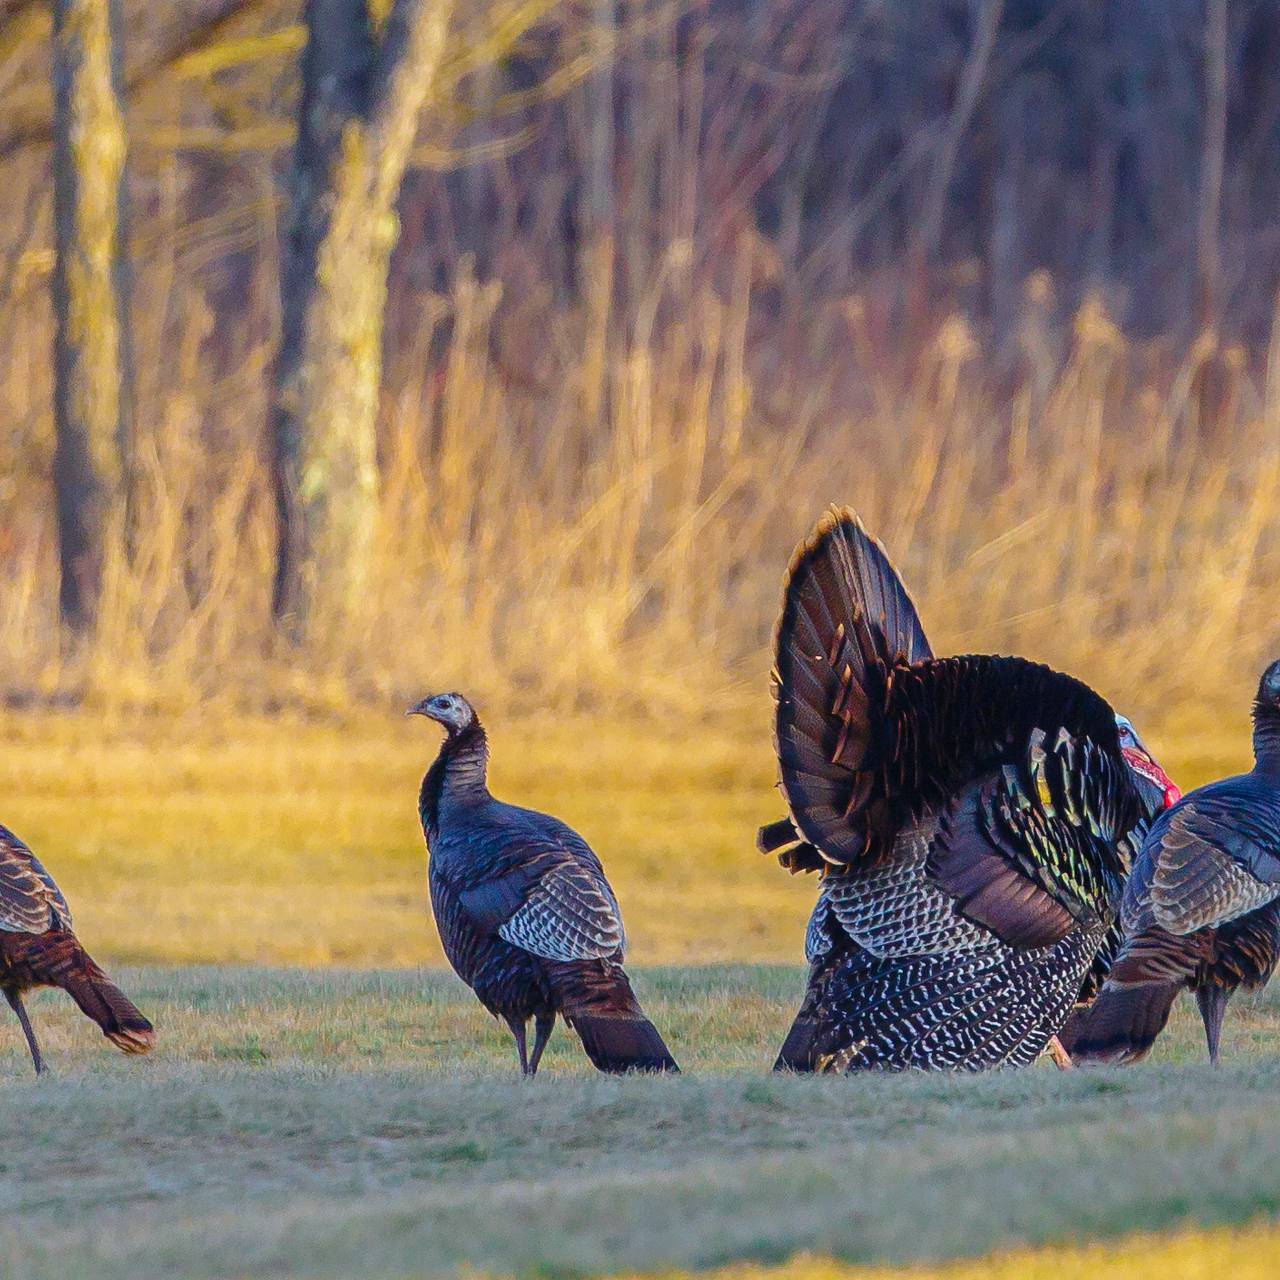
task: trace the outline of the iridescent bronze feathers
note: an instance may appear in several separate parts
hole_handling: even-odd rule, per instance
[[[986,1066],[1025,1061],[1037,1055],[1065,1018],[1113,921],[1127,868],[1129,834],[1152,810],[1127,765],[1113,709],[1083,683],[1024,659],[980,655],[934,658],[910,597],[882,549],[849,511],[831,511],[793,558],[774,642],[775,739],[788,818],[761,828],[757,843],[789,869],[822,871],[823,885],[808,935],[811,988],[779,1065],[801,1068],[825,1061],[851,1070],[871,1066]]]

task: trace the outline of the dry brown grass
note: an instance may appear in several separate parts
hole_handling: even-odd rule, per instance
[[[67,893],[85,944],[106,956],[140,961],[378,965],[443,963],[426,896],[426,853],[415,807],[419,782],[439,743],[435,727],[395,714],[353,717],[343,725],[231,720],[206,712],[173,722],[17,715],[5,719],[0,762],[1,819],[34,847]],[[492,784],[498,795],[557,813],[581,830],[600,852],[623,902],[633,951],[639,961],[795,960],[814,887],[791,879],[754,850],[755,826],[777,814],[768,736],[703,735],[696,748],[677,730],[607,727],[580,722],[495,724]]]
[[[427,904],[424,847],[416,813],[416,788],[438,745],[435,727],[393,712],[315,723],[290,714],[274,720],[225,716],[215,706],[179,716],[9,714],[0,718],[0,821],[24,836],[55,875],[70,900],[85,945],[106,957],[152,963],[224,962],[370,966],[443,962]],[[684,725],[678,716],[645,725],[591,717],[492,720],[492,786],[500,797],[555,813],[582,832],[600,853],[623,903],[633,955],[640,963],[795,962],[816,888],[811,877],[791,878],[753,848],[756,826],[781,815],[768,729],[768,695],[762,692],[740,724],[731,728]],[[1196,736],[1148,735],[1152,748],[1185,786],[1234,771],[1249,758],[1241,708],[1234,707],[1225,730],[1206,721]]]
[[[787,556],[828,502],[852,503],[887,544],[916,594],[937,649],[1020,651],[1081,674],[1134,713],[1183,733],[1207,717],[1240,727],[1258,666],[1280,646],[1273,602],[1280,580],[1280,364],[1255,378],[1242,357],[1205,343],[1175,367],[1129,345],[1095,305],[1081,313],[1063,364],[994,366],[955,317],[908,359],[869,334],[856,298],[821,305],[826,345],[795,367],[752,354],[748,298],[680,287],[678,256],[652,286],[652,304],[626,341],[604,303],[503,321],[535,325],[552,377],[532,390],[495,365],[497,291],[461,273],[452,294],[426,299],[417,376],[389,395],[382,426],[381,513],[376,567],[359,626],[320,652],[282,652],[270,632],[272,533],[266,473],[260,457],[261,372],[269,355],[215,384],[201,358],[201,299],[178,290],[168,306],[187,309],[188,344],[166,352],[164,381],[151,371],[139,458],[141,532],[133,564],[116,563],[102,632],[87,650],[70,645],[54,623],[54,537],[41,474],[43,415],[11,462],[17,482],[0,508],[7,553],[0,574],[0,663],[5,687],[21,698],[87,694],[96,705],[183,709],[214,698],[234,707],[344,708],[450,684],[471,690],[499,716],[550,709],[669,719],[762,717],[768,639]],[[11,399],[36,406],[45,389],[31,335],[17,333],[9,367],[33,376]],[[207,438],[204,409],[217,401],[225,440]],[[612,335],[603,349],[585,339],[598,328]],[[430,357],[435,332],[449,334],[439,358]]]
[[[420,169],[403,193],[404,234],[391,274],[379,439],[380,506],[374,571],[351,631],[302,654],[281,648],[270,622],[274,522],[263,435],[279,326],[279,168],[297,83],[297,7],[258,5],[222,37],[264,35],[202,51],[140,88],[131,106],[134,282],[131,336],[138,363],[134,553],[113,563],[100,635],[81,646],[56,626],[46,174],[38,147],[8,158],[0,227],[11,243],[0,292],[0,688],[19,701],[86,699],[97,708],[349,710],[451,683],[473,691],[497,717],[543,711],[760,723],[769,634],[787,556],[828,502],[852,503],[902,564],[938,649],[1023,651],[1082,674],[1135,713],[1186,736],[1220,717],[1237,730],[1256,667],[1280,645],[1273,602],[1280,580],[1280,339],[1268,358],[1259,325],[1248,325],[1248,349],[1213,331],[1184,351],[1189,324],[1139,345],[1110,320],[1102,295],[1130,318],[1166,310],[1120,303],[1107,276],[1073,318],[1057,300],[1081,297],[1077,282],[1009,262],[1000,282],[945,254],[922,281],[871,269],[836,236],[826,272],[764,232],[759,199],[774,149],[804,154],[818,100],[737,86],[736,60],[755,45],[793,68],[879,54],[824,38],[824,9],[812,29],[763,4],[749,26],[706,14],[708,33],[725,21],[726,67],[661,54],[657,36],[682,5],[632,6],[616,55],[629,106],[614,140],[617,190],[598,192],[617,219],[565,231],[604,59],[590,10],[562,6],[535,61],[548,79],[510,119],[485,75],[424,123],[424,145],[527,143],[519,124],[569,114],[565,149],[548,135],[510,159],[484,145],[457,183]],[[7,102],[28,125],[44,110],[41,19],[16,34]],[[862,137],[856,168],[873,192],[827,191],[832,232],[879,199],[879,146]],[[1265,314],[1269,277],[1225,256],[1223,287]],[[501,3],[468,9],[468,21],[514,34],[534,8]],[[867,136],[933,130],[896,94]],[[132,23],[126,55],[145,64],[171,24]],[[1000,293],[1002,322],[948,315],[949,302]],[[473,229],[485,241],[478,270],[457,227],[472,199],[493,205]],[[930,176],[911,177],[890,223],[930,205]],[[469,29],[457,37],[459,74],[496,49]],[[1064,168],[1050,189],[1079,225],[1079,183]],[[1238,240],[1256,213],[1235,181],[1227,193]],[[1171,218],[1188,186],[1156,166],[1170,190],[1152,201]],[[1152,225],[1160,259],[1179,256],[1179,227]],[[930,19],[943,58],[957,36],[940,12]],[[911,50],[921,33],[893,22],[885,39]],[[1020,111],[1003,86],[987,106]],[[1046,228],[1021,227],[1028,253]],[[1263,164],[1248,148],[1231,165]]]
[[[1138,1236],[1120,1243],[1010,1251],[968,1262],[891,1269],[853,1267],[828,1259],[803,1257],[779,1267],[735,1266],[704,1274],[707,1280],[1207,1280],[1228,1274],[1236,1280],[1270,1280],[1280,1268],[1280,1228],[1265,1224],[1250,1229],[1176,1233],[1169,1237]],[[666,1273],[660,1280],[672,1280],[686,1273]]]

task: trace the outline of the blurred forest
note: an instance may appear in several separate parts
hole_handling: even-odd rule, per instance
[[[1091,677],[1125,705],[1160,714],[1178,697],[1241,705],[1263,657],[1279,649],[1280,527],[1280,22],[1268,0],[515,0],[174,0],[2,0],[0,62],[0,690],[13,706],[88,699],[162,707],[222,698],[250,710],[378,703],[446,683],[511,708],[729,711],[763,699],[767,643],[787,555],[827,502],[850,502],[889,546],[919,598],[936,648],[1018,650]],[[101,549],[80,590],[59,569],[60,528]],[[120,230],[90,245],[95,184]],[[53,477],[91,501],[56,504]],[[77,359],[115,372],[77,381]],[[81,269],[96,301],[75,310]]]

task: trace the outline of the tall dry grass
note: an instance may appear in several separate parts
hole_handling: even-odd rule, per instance
[[[269,618],[274,534],[265,445],[266,389],[278,338],[280,182],[297,84],[297,6],[248,5],[216,57],[165,60],[161,27],[129,23],[133,324],[138,370],[132,553],[114,562],[100,632],[85,645],[58,629],[51,463],[48,175],[40,145],[2,149],[0,289],[0,694],[19,704],[88,700],[100,706],[340,709],[388,702],[439,684],[465,685],[499,715],[532,710],[767,719],[768,640],[787,557],[827,502],[851,503],[886,542],[916,593],[936,648],[1021,651],[1085,675],[1130,709],[1190,731],[1211,718],[1242,732],[1249,684],[1280,640],[1273,601],[1280,578],[1280,343],[1258,337],[1273,285],[1265,60],[1245,34],[1266,27],[1261,5],[1242,13],[1230,89],[1250,110],[1232,114],[1221,265],[1226,330],[1247,335],[1248,352],[1208,334],[1190,349],[1189,214],[1199,170],[1196,77],[1140,78],[1139,115],[1090,124],[1099,68],[1194,56],[1200,13],[1155,25],[1065,20],[1025,47],[1021,5],[1007,5],[986,92],[967,130],[952,99],[971,41],[948,7],[751,4],[629,5],[616,42],[595,28],[610,7],[563,8],[501,73],[478,75],[429,129],[401,200],[402,237],[392,272],[380,441],[381,517],[375,569],[352,632],[303,653],[281,648]],[[17,126],[45,114],[43,26],[33,17],[2,85]],[[1112,128],[1141,143],[1135,188],[1080,177],[1078,150],[1102,176],[1119,163]],[[933,258],[917,244],[921,209],[948,206]],[[952,128],[965,136],[953,183],[933,145]]]
[[[775,351],[749,280],[724,292],[685,280],[677,250],[628,324],[611,312],[607,271],[582,305],[525,314],[462,265],[449,292],[416,298],[418,335],[390,383],[381,428],[381,518],[376,567],[356,630],[322,651],[281,650],[270,626],[272,511],[261,429],[269,334],[235,367],[214,375],[204,354],[212,317],[199,294],[150,275],[162,322],[141,315],[141,348],[163,358],[143,371],[135,494],[140,519],[131,561],[112,565],[108,606],[95,642],[78,648],[57,628],[55,551],[44,417],[31,410],[29,434],[11,449],[0,507],[0,671],[11,699],[86,697],[116,705],[182,705],[212,698],[251,708],[385,702],[428,686],[461,684],[495,708],[732,715],[762,699],[781,575],[792,547],[827,503],[851,503],[889,547],[916,595],[936,649],[1022,652],[1085,675],[1129,708],[1165,719],[1190,707],[1244,720],[1246,695],[1262,659],[1280,649],[1280,350],[1260,369],[1207,338],[1179,362],[1130,344],[1091,301],[1052,358],[1027,337],[1012,358],[990,359],[958,315],[944,320],[907,352],[883,338],[858,296],[815,304],[805,340]],[[35,332],[11,335],[9,402],[39,403],[46,364]],[[513,378],[500,361],[515,326],[548,372],[537,384]]]

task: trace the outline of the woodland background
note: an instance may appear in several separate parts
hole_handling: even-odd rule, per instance
[[[30,1007],[53,1071],[35,1081],[16,1021],[0,1018],[0,1092],[22,1122],[0,1127],[0,1251],[7,1277],[305,1277],[711,1275],[717,1280],[1273,1278],[1280,1258],[1280,1003],[1275,990],[1234,1000],[1218,1070],[1185,1008],[1140,1069],[811,1080],[766,1075],[802,991],[802,936],[815,889],[754,852],[755,826],[781,816],[770,733],[769,640],[788,557],[828,502],[854,505],[903,569],[937,652],[1016,651],[1082,675],[1137,721],[1149,747],[1184,788],[1248,764],[1248,704],[1263,662],[1280,652],[1280,20],[1271,0],[134,0],[0,0],[0,821],[27,840],[67,894],[82,941],[157,1024],[158,1050],[142,1062],[113,1053],[60,992],[40,993]],[[686,1072],[676,1079],[598,1079],[562,1031],[533,1085],[514,1079],[509,1039],[447,970],[431,925],[415,799],[436,733],[401,709],[445,687],[468,692],[490,728],[494,792],[559,815],[599,850],[625,911],[635,987]],[[954,1264],[1022,1244],[1035,1252]]]
[[[1088,676],[1138,715],[1210,709],[1239,721],[1257,666],[1277,645],[1273,592],[1280,581],[1280,432],[1274,320],[1280,265],[1280,27],[1267,0],[1053,0],[687,0],[313,3],[315,72],[336,67],[340,101],[305,112],[306,14],[279,0],[203,0],[171,5],[58,0],[72,41],[79,21],[113,33],[118,95],[88,92],[74,145],[56,147],[51,6],[8,0],[0,24],[0,599],[0,684],[11,704],[313,712],[395,704],[426,686],[462,684],[494,713],[767,715],[767,642],[788,553],[828,501],[850,502],[887,543],[917,595],[936,648],[1019,650]],[[58,269],[54,182],[58,169],[92,216],[63,247],[96,265],[76,342],[89,353],[80,428],[105,445],[86,499],[71,477],[68,507],[89,507],[91,586],[59,623],[54,332]],[[396,146],[377,150],[368,79],[379,55],[403,69]],[[308,274],[307,237],[326,234],[332,263]],[[418,41],[386,55],[386,31]]]
[[[1084,676],[1127,713],[1184,786],[1244,766],[1256,671],[1280,646],[1280,294],[1280,26],[1267,2],[717,0],[713,3],[400,0],[210,0],[162,7],[109,0],[8,0],[0,36],[0,681],[6,820],[48,855],[111,950],[147,962],[408,963],[441,958],[425,920],[413,795],[435,743],[397,714],[431,688],[466,690],[491,728],[496,788],[581,825],[620,879],[634,945],[650,961],[791,960],[811,891],[753,854],[754,824],[776,817],[768,645],[789,553],[828,502],[851,503],[886,544],[916,595],[935,651],[1020,652]]]

